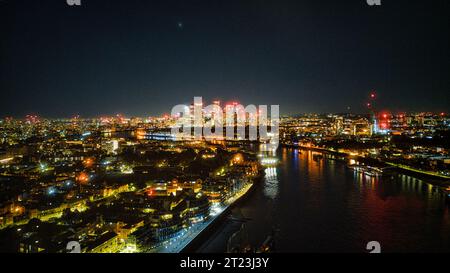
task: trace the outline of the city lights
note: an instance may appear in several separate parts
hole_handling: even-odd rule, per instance
[[[157,1],[60,0],[56,1],[26,1],[0,0],[0,91],[0,253],[58,253],[76,260],[88,256],[82,253],[127,253],[131,255],[113,255],[113,262],[103,262],[103,254],[93,264],[115,266],[123,256],[143,256],[144,262],[125,262],[127,272],[136,263],[151,271],[234,272],[249,270],[255,272],[278,272],[281,264],[299,271],[306,270],[302,259],[271,253],[450,253],[450,86],[448,0],[422,1],[321,1],[309,0],[287,1]],[[48,255],[35,255],[39,262],[12,262],[6,257],[3,267],[50,265],[63,271],[75,264],[82,270],[93,270],[90,264],[74,262],[58,267],[42,261]],[[338,264],[326,257],[311,268]],[[446,264],[446,260],[432,255],[436,263]],[[344,257],[339,257],[341,264],[349,266]],[[353,266],[360,271],[368,268]]]

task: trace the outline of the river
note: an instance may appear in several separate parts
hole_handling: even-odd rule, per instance
[[[450,217],[449,206],[445,204],[445,198],[438,188],[416,178],[400,174],[385,178],[374,178],[352,171],[342,162],[325,158],[319,159],[312,157],[315,152],[288,148],[281,148],[275,153],[280,163],[277,167],[267,168],[265,178],[247,198],[233,209],[232,213],[196,251],[219,253],[227,251],[227,243],[230,236],[241,228],[244,223],[245,229],[240,233],[252,246],[259,247],[274,230],[275,252],[289,253],[314,252],[367,252],[366,246],[369,241],[378,241],[381,245],[382,252],[450,252]]]

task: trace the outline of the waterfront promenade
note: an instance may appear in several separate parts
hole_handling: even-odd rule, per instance
[[[199,223],[194,224],[188,228],[186,228],[179,232],[179,235],[169,240],[164,241],[158,245],[148,249],[144,252],[151,253],[178,253],[183,251],[187,247],[201,234],[208,229],[208,227],[216,221],[225,216],[226,214],[233,205],[236,202],[248,193],[253,186],[254,188],[254,183],[247,183],[241,190],[225,201],[223,205],[214,208],[209,218]]]

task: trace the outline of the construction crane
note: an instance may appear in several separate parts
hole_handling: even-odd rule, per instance
[[[375,108],[375,104],[377,97],[377,95],[375,91],[372,91],[369,96],[369,99],[366,105],[369,110],[371,117],[373,126],[372,131],[373,135],[374,134],[378,133],[379,129],[379,128],[376,111]]]

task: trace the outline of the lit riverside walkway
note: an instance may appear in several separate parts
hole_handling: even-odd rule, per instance
[[[187,246],[204,230],[217,218],[221,216],[222,213],[226,211],[228,207],[247,193],[249,189],[253,186],[253,182],[245,185],[242,189],[233,196],[226,200],[224,205],[220,207],[220,211],[216,214],[212,214],[207,220],[195,224],[181,231],[180,235],[168,240],[161,243],[155,247],[146,249],[142,252],[151,253],[179,253]]]

